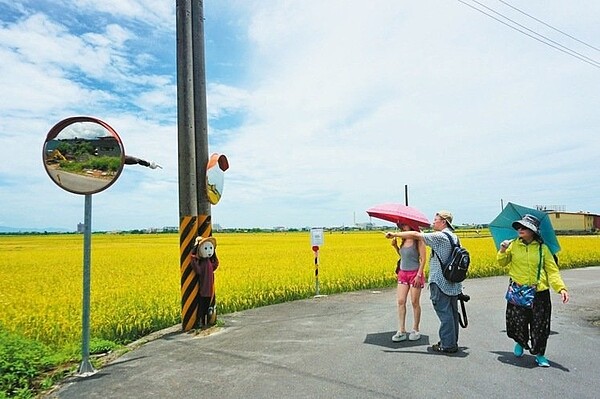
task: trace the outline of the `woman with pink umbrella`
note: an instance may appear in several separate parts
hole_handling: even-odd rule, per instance
[[[424,288],[424,270],[426,255],[425,245],[418,240],[407,238],[401,239],[400,245],[398,245],[397,238],[393,238],[391,243],[400,257],[397,273],[398,286],[397,291],[398,321],[398,332],[392,337],[392,341],[397,342],[408,340],[415,341],[421,338],[419,326],[421,315],[420,299],[422,288]],[[406,303],[409,292],[413,311],[413,327],[411,332],[407,335],[406,326]],[[412,226],[399,223],[398,226],[402,231],[419,231],[418,226]]]
[[[398,319],[398,332],[391,338],[395,343],[406,340],[415,341],[421,338],[419,327],[421,315],[420,299],[422,288],[424,288],[424,270],[426,255],[426,245],[421,240],[410,237],[402,237],[399,246],[396,238],[392,238],[392,245],[400,256],[399,269],[397,273],[398,284],[397,293]],[[383,203],[365,210],[369,216],[374,217],[394,223],[404,232],[420,232],[420,227],[429,227],[430,223],[426,216],[416,208],[398,203]],[[413,311],[413,331],[407,334],[406,327],[406,303],[409,292]]]

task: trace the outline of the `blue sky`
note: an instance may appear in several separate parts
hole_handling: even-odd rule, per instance
[[[420,1],[375,0],[368,3],[351,0],[257,1],[204,1],[209,150],[227,155],[230,164],[221,201],[211,209],[213,221],[224,227],[337,226],[369,221],[365,209],[382,202],[404,202],[404,186],[409,185],[409,202],[430,216],[440,209],[451,209],[457,223],[488,223],[500,212],[501,201],[526,205],[561,205],[568,211],[600,212],[600,190],[598,161],[600,114],[600,69],[528,37],[457,1]],[[73,229],[83,218],[84,197],[61,190],[47,176],[40,158],[46,133],[58,120],[75,115],[92,115],[107,122],[119,133],[128,154],[154,161],[164,169],[127,166],[115,184],[93,197],[93,230],[113,230],[179,225],[177,138],[176,25],[174,0],[36,0],[26,1],[0,0],[0,226]],[[596,1],[512,1],[481,0],[483,4],[576,52],[600,63],[600,45],[600,4]],[[509,7],[506,2],[586,43],[575,41]]]

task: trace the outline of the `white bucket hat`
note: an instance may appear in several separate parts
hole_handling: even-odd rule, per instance
[[[512,223],[512,227],[517,230],[521,227],[527,228],[532,231],[539,236],[539,227],[540,223],[539,219],[534,216],[530,214],[525,214],[521,220],[515,221]]]

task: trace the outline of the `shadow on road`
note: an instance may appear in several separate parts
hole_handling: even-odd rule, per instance
[[[520,358],[516,358],[512,352],[500,351],[494,351],[490,353],[498,354],[498,361],[502,363],[512,365],[517,367],[529,369],[533,369],[539,367],[535,361],[535,357],[531,355],[525,355]],[[550,366],[551,368],[555,368],[566,372],[570,372],[570,370],[562,365],[555,362],[549,360]]]
[[[388,332],[372,333],[368,333],[363,343],[370,344],[380,346],[392,349],[398,349],[429,345],[429,336],[422,334],[420,339],[416,341],[410,341],[408,340],[400,342],[394,342],[391,340],[392,336],[397,332],[395,331],[390,331]]]

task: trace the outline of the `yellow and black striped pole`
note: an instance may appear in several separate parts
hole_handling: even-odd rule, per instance
[[[177,81],[178,150],[179,182],[180,258],[182,317],[182,330],[188,331],[196,326],[199,297],[198,277],[191,266],[191,255],[195,238],[200,235],[205,237],[211,235],[210,205],[206,191],[206,167],[208,160],[207,114],[206,107],[206,83],[204,63],[204,33],[203,0],[176,0]]]
[[[199,301],[199,288],[197,276],[191,265],[191,254],[196,236],[200,236],[207,237],[212,235],[211,219],[210,215],[201,215],[197,217],[183,217],[180,224],[180,240],[181,296],[181,310],[182,328],[185,332],[197,327],[197,316]]]
[[[198,295],[198,278],[191,265],[191,254],[196,234],[196,217],[189,216],[181,218],[180,225],[180,265],[181,287],[181,311],[182,327],[183,331],[188,331],[193,328],[197,320],[197,310],[199,302]]]

